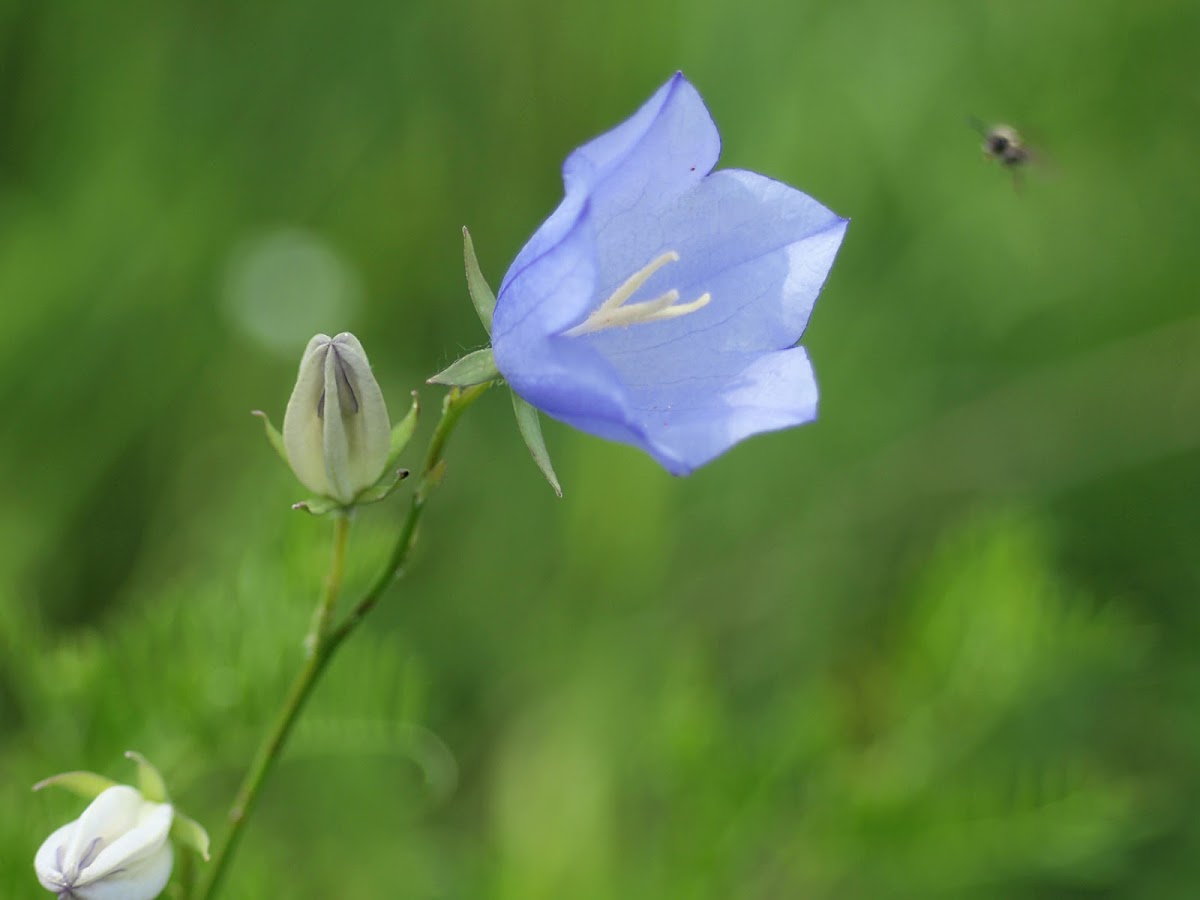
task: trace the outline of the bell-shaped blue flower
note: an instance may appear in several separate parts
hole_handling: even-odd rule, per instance
[[[798,344],[848,223],[803,193],[756,173],[738,170],[712,171],[721,150],[718,132],[696,89],[678,73],[627,121],[570,154],[563,167],[565,198],[518,255],[502,281],[494,313],[492,339],[496,366],[516,392],[535,407],[583,431],[643,448],[673,474],[685,475],[750,435],[807,423],[816,417],[817,389],[808,355]]]

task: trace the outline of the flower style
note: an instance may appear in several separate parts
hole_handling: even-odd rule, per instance
[[[321,497],[327,497],[349,506],[361,492],[377,483],[389,461],[391,441],[390,426],[386,405],[360,341],[346,331],[332,338],[320,333],[309,341],[300,365],[297,381],[285,413],[281,437],[286,459],[301,483]]]
[[[517,394],[536,407],[582,431],[643,448],[673,474],[684,476],[750,435],[807,423],[816,416],[817,389],[808,355],[797,344],[844,235],[848,222],[794,188],[745,170],[712,171],[721,149],[718,132],[696,89],[677,73],[629,120],[571,153],[563,166],[564,200],[521,250],[502,281],[494,312],[492,337],[495,365]]]
[[[168,837],[172,826],[173,808],[169,803],[158,803],[145,799],[141,792],[131,786],[115,785],[101,791],[78,819],[56,830],[42,845],[35,856],[35,869],[41,885],[61,898],[73,900],[151,900],[162,892],[170,876],[173,863],[173,849]]]

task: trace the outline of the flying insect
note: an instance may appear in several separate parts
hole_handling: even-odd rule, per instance
[[[986,125],[978,119],[970,118],[967,123],[982,136],[981,149],[986,156],[999,162],[1001,166],[1013,173],[1014,182],[1019,186],[1020,171],[1028,166],[1033,159],[1033,155],[1015,128],[1005,124]]]

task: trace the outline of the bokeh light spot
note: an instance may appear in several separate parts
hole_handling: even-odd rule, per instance
[[[267,349],[282,356],[290,356],[313,335],[320,332],[336,333],[350,328],[361,304],[361,284],[356,272],[328,242],[310,231],[293,227],[275,229],[245,241],[235,248],[229,262],[224,288],[224,306],[234,326],[241,332]]]

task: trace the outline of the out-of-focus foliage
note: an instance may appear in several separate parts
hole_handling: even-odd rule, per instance
[[[567,496],[557,501],[527,456],[503,392],[485,398],[463,419],[410,571],[335,662],[265,795],[229,881],[229,897],[595,898],[1188,897],[1200,881],[1200,604],[1200,341],[1195,248],[1199,244],[1200,6],[1183,0],[935,3],[874,0],[663,3],[297,2],[0,2],[0,474],[0,894],[34,896],[33,851],[51,830],[79,813],[71,797],[28,792],[39,777],[76,768],[121,776],[130,747],[156,761],[180,805],[218,834],[227,801],[293,670],[328,557],[328,523],[287,509],[303,492],[265,444],[253,407],[280,417],[307,337],[354,330],[397,417],[426,377],[485,341],[463,283],[461,225],[468,224],[491,283],[559,198],[563,154],[626,116],[678,67],[701,89],[723,133],[724,165],[753,168],[798,186],[853,221],[806,338],[823,392],[818,424],[753,440],[686,480],[673,480],[636,452],[547,425],[547,439]],[[405,504],[400,496],[363,512],[351,538],[350,597],[385,557]],[[968,116],[1015,125],[1041,153],[1021,188],[981,155]]]

